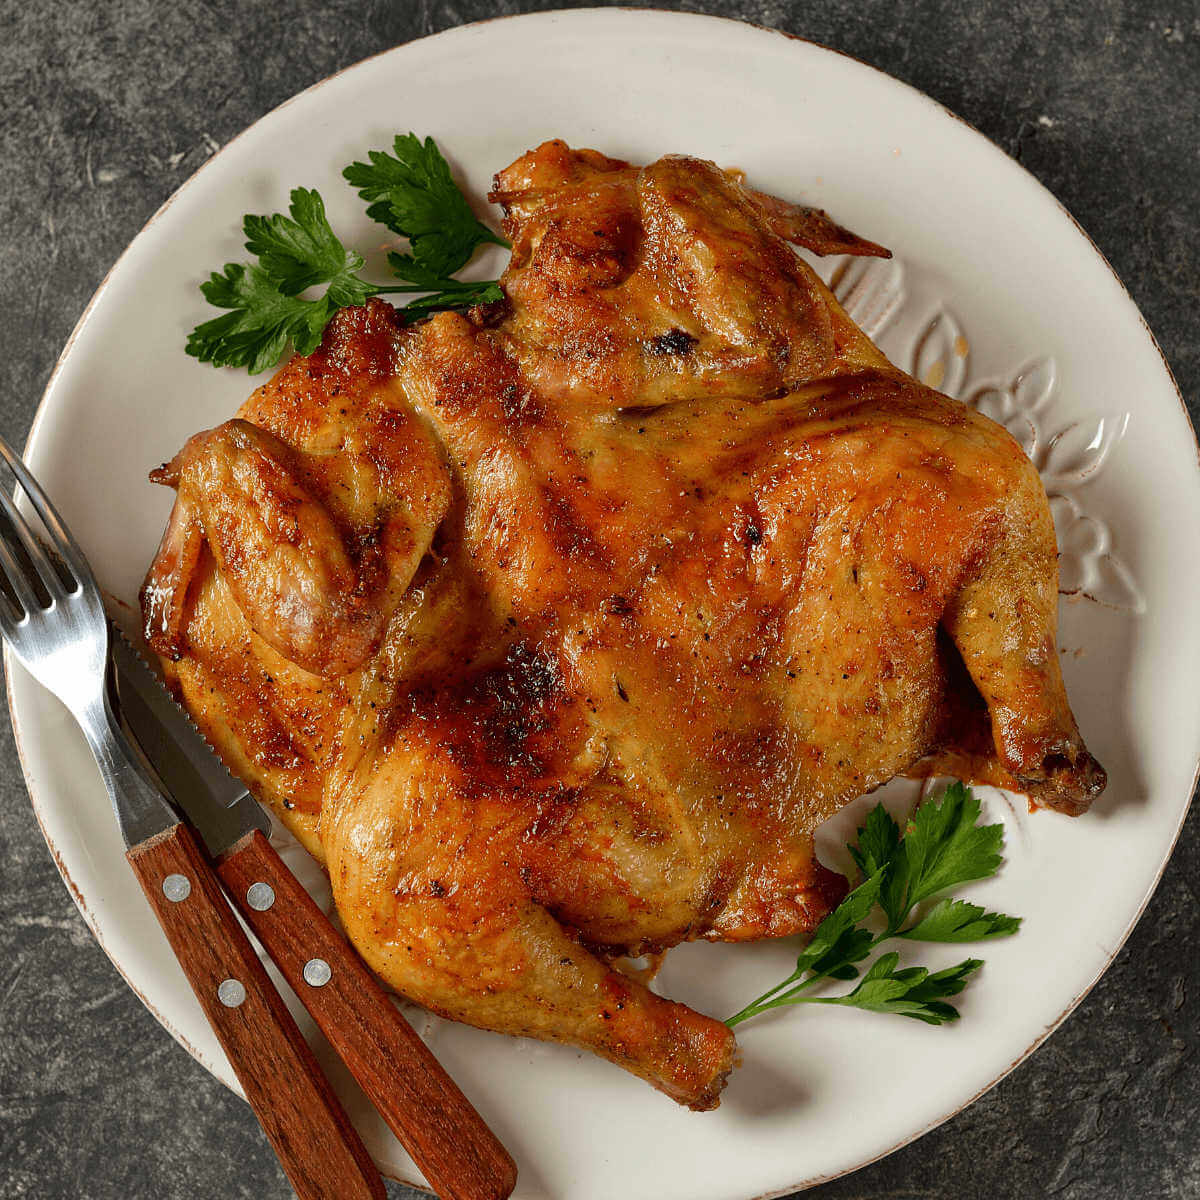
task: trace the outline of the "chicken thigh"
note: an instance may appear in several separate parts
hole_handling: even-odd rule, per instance
[[[1003,428],[891,367],[786,241],[823,253],[887,253],[812,211],[758,193],[710,163],[673,155],[641,168],[549,141],[496,176],[513,254],[500,303],[464,315],[445,312],[410,328],[382,301],[339,312],[314,355],[293,359],[225,425],[196,437],[155,478],[178,489],[175,509],[142,594],[147,634],[186,706],[229,764],[328,867],[339,915],[360,954],[396,990],[444,1016],[502,1032],[570,1043],[604,1056],[695,1109],[714,1107],[733,1060],[734,1034],[722,1023],[654,993],[617,961],[694,939],[734,941],[810,932],[846,889],[813,855],[813,831],[844,804],[939,752],[969,751],[981,770],[1042,806],[1078,815],[1104,786],[1104,773],[1085,748],[1066,700],[1056,650],[1057,548],[1046,496],[1033,466]]]

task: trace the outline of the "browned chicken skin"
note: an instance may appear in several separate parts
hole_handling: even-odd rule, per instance
[[[612,963],[688,939],[743,940],[811,931],[845,888],[813,858],[812,831],[841,806],[936,752],[966,752],[1035,803],[1078,814],[1103,787],[1105,775],[1083,745],[1064,694],[1055,648],[1056,546],[1046,498],[1035,470],[1003,428],[892,368],[782,238],[824,253],[886,253],[811,211],[753,192],[709,163],[673,156],[640,168],[550,141],[496,176],[513,250],[502,305],[466,316],[444,313],[407,330],[383,302],[339,313],[316,354],[291,361],[224,426],[196,437],[155,477],[178,488],[177,505],[142,596],[148,634],[190,710],[229,763],[328,866],[338,911],[355,946],[387,982],[433,1011],[486,1028],[589,1047],[694,1108],[713,1108],[733,1059],[734,1036],[722,1023],[654,994]]]

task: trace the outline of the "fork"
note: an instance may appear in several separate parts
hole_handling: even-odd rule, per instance
[[[147,779],[114,714],[109,683],[109,629],[99,589],[85,557],[46,495],[10,445],[0,437],[0,452],[43,524],[50,554],[6,490],[0,487],[0,574],[8,592],[0,591],[0,634],[20,663],[68,708],[83,732],[109,794],[132,867],[295,1192],[304,1200],[385,1200],[381,1177],[227,902],[220,885],[186,825]]]

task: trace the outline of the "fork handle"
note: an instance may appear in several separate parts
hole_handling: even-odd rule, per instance
[[[242,838],[219,862],[216,869],[239,910],[332,1045],[442,1200],[502,1200],[513,1191],[517,1172],[512,1158],[425,1044],[391,1002],[367,967],[303,888],[261,832],[256,830]]]
[[[297,1195],[304,1200],[386,1200],[381,1177],[223,895],[221,887],[188,829],[180,823],[132,847],[126,854],[187,977]]]

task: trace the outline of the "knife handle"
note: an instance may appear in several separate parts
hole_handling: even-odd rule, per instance
[[[241,839],[218,863],[217,870],[235,904],[327,1038],[442,1200],[504,1200],[516,1185],[516,1167],[510,1155],[414,1030],[396,1009],[370,971],[296,879],[261,832],[255,830]]]
[[[385,1190],[378,1171],[337,1099],[295,1022],[226,901],[217,879],[187,828],[180,823],[132,847],[126,854],[188,979],[297,1195],[303,1200],[385,1200]]]

